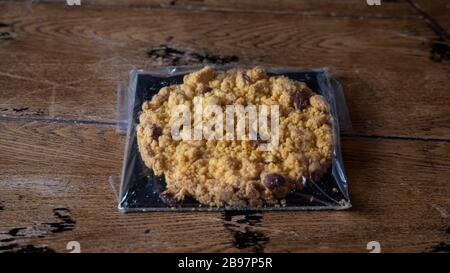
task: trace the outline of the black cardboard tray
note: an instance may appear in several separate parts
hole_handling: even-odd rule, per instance
[[[245,207],[241,208],[219,208],[202,205],[193,199],[184,200],[180,207],[169,207],[160,200],[159,194],[166,189],[164,176],[155,176],[152,170],[145,166],[138,150],[135,128],[139,121],[142,103],[151,99],[163,86],[182,83],[184,74],[165,77],[155,76],[143,72],[136,72],[136,80],[131,83],[136,85],[129,88],[135,88],[135,94],[130,103],[132,114],[129,121],[127,136],[128,140],[125,149],[124,162],[119,199],[119,210],[124,212],[137,211],[217,211],[233,209],[244,210],[322,210],[326,209],[337,210],[347,209],[351,207],[345,174],[338,161],[340,157],[340,149],[335,150],[335,157],[329,169],[320,181],[313,182],[306,180],[301,181],[304,186],[302,190],[292,192],[286,197],[286,206],[268,206],[260,208]],[[283,75],[295,80],[304,82],[315,92],[323,95],[324,83],[324,78],[328,77],[328,70],[320,70],[286,73],[269,73]]]

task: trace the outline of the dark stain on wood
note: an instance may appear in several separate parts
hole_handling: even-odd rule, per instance
[[[193,51],[188,49],[184,49],[170,45],[163,44],[153,48],[148,51],[147,54],[151,61],[163,65],[176,65],[199,64],[217,64],[222,65],[232,63],[239,61],[239,57],[232,55],[228,56],[224,55],[212,54],[205,51]]]
[[[446,231],[447,234],[450,234],[450,227],[448,227]]]
[[[0,27],[9,27],[9,24],[2,22],[0,22]]]
[[[4,253],[5,252],[11,252],[14,248],[18,246],[18,244],[14,244],[16,243],[12,244],[4,245],[0,246],[0,252]]]
[[[45,114],[45,110],[43,109],[38,108],[40,109],[33,110],[28,107],[15,107],[11,108],[0,108],[0,111],[3,112],[10,112],[11,114],[11,115],[30,116],[41,116]]]
[[[21,231],[27,229],[25,228],[14,228],[10,230],[9,229],[8,234],[11,236],[16,237],[20,237],[24,236],[23,234],[19,234],[20,232]]]
[[[150,229],[147,229],[143,232],[146,234],[150,233]]]
[[[56,222],[42,223],[39,226],[23,227],[14,228],[5,233],[13,238],[16,237],[31,237],[36,236],[39,238],[43,238],[50,233],[59,233],[71,230],[75,228],[76,221],[71,218],[70,214],[70,210],[66,208],[55,208],[53,211],[55,217],[61,221]],[[40,231],[39,233],[35,234],[36,230]],[[28,235],[29,232],[33,235]]]
[[[233,233],[234,240],[233,244],[236,248],[241,249],[252,248],[253,252],[259,253],[264,252],[264,245],[269,242],[269,238],[259,231],[255,230],[254,225],[261,222],[262,217],[262,212],[248,211],[224,211],[224,226]]]
[[[445,28],[440,25],[437,21],[418,5],[418,4],[411,0],[406,0],[418,14],[421,15],[424,20],[437,36],[438,38],[434,41],[429,42],[428,44],[430,48],[430,59],[435,62],[448,61],[450,58],[450,46],[449,48],[450,35]]]
[[[29,109],[29,107],[20,107],[16,108],[11,109],[15,112],[21,112],[25,111]]]
[[[19,253],[56,253],[56,251],[46,246],[37,247],[33,245],[27,245],[25,246],[20,248],[12,251],[10,252]]]
[[[407,0],[407,1],[425,21],[428,25],[434,32],[437,35],[442,39],[445,40],[450,40],[450,36],[448,32],[431,16],[416,3],[412,0]]]

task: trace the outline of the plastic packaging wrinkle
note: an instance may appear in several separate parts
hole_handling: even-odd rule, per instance
[[[268,74],[283,75],[291,79],[305,82],[313,91],[322,95],[329,102],[333,123],[334,147],[331,165],[325,175],[318,181],[313,182],[304,177],[300,178],[304,188],[300,190],[294,190],[287,196],[285,205],[280,206],[246,207],[211,207],[202,205],[195,200],[186,200],[176,207],[169,207],[159,199],[159,195],[165,188],[164,176],[155,176],[152,170],[145,166],[140,156],[138,149],[135,129],[139,121],[139,116],[143,102],[149,100],[164,86],[182,83],[184,75],[202,68],[202,66],[184,66],[180,67],[166,67],[149,70],[132,70],[128,87],[120,83],[117,92],[117,132],[126,136],[122,173],[120,180],[120,189],[118,193],[118,209],[123,212],[138,211],[206,211],[231,209],[250,210],[338,210],[351,208],[350,198],[348,192],[348,184],[342,158],[340,142],[340,131],[349,129],[351,125],[343,91],[338,79],[330,68],[307,69],[263,67]],[[219,70],[225,70],[233,68],[251,68],[244,66],[213,66]]]

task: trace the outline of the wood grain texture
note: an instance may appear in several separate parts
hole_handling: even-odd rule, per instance
[[[449,142],[404,141],[351,137],[343,138],[344,159],[351,185],[350,190],[354,206],[351,211],[331,212],[277,212],[248,215],[224,215],[220,213],[141,213],[121,214],[117,212],[115,196],[108,181],[109,176],[116,176],[120,173],[123,144],[123,136],[116,135],[114,126],[108,125],[5,121],[0,124],[0,199],[3,209],[0,213],[0,250],[12,244],[18,244],[6,250],[16,251],[27,245],[64,252],[67,241],[78,240],[84,252],[95,251],[201,251],[250,252],[254,251],[281,252],[311,251],[328,252],[340,251],[365,252],[366,243],[374,239],[380,241],[383,251],[430,251],[441,242],[450,243],[450,237],[444,232],[449,226],[450,206],[448,180],[450,146]],[[60,213],[68,217],[61,220]]]
[[[448,80],[450,73],[447,62],[436,62],[430,59],[430,49],[426,41],[436,38],[433,32],[421,19],[369,19],[339,18],[324,16],[303,17],[261,14],[217,13],[181,10],[125,9],[91,6],[72,8],[59,5],[45,4],[31,5],[24,9],[22,5],[15,3],[2,3],[3,14],[0,21],[8,24],[13,38],[0,42],[0,83],[3,87],[1,91],[0,114],[6,116],[37,117],[55,119],[84,119],[111,122],[116,121],[115,108],[117,82],[126,82],[129,70],[134,67],[143,68],[161,65],[177,65],[212,62],[206,57],[212,55],[223,62],[238,57],[237,64],[258,64],[280,66],[309,67],[331,66],[342,79],[349,106],[355,134],[447,139],[450,131],[449,114]],[[174,49],[181,53],[165,54],[163,48]],[[156,50],[159,54],[147,54]]]
[[[450,59],[450,12],[450,4],[446,1],[436,1],[432,2],[417,0],[419,1],[411,0],[407,0],[410,4],[423,20],[436,35],[435,39],[428,41],[428,44],[431,49],[431,59],[437,62],[448,62]]]

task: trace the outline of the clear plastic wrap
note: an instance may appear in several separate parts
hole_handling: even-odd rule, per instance
[[[237,208],[227,207],[211,207],[203,205],[192,199],[185,200],[178,206],[172,208],[160,200],[159,195],[165,188],[164,176],[156,176],[143,162],[138,151],[135,127],[139,122],[139,116],[143,102],[149,100],[164,86],[181,83],[185,74],[201,69],[201,66],[186,66],[182,67],[167,67],[144,71],[140,70],[131,70],[129,88],[119,87],[118,91],[117,110],[119,121],[117,131],[121,133],[126,133],[126,139],[122,174],[120,180],[120,188],[118,196],[118,209],[123,212],[136,211],[187,211],[196,210],[205,211],[231,209],[250,210],[318,210],[329,209],[338,210],[347,209],[351,207],[348,191],[348,185],[343,163],[339,136],[341,129],[348,129],[351,125],[341,85],[330,68],[308,69],[263,67],[269,74],[282,75],[292,79],[304,82],[315,92],[324,96],[330,105],[333,122],[334,148],[332,162],[326,174],[318,181],[313,182],[303,177],[301,179],[303,186],[301,190],[294,190],[287,195],[285,205],[257,207],[241,207]],[[214,69],[225,70],[235,67],[221,66]],[[240,66],[237,68],[250,68]],[[113,182],[109,181],[115,189]]]

